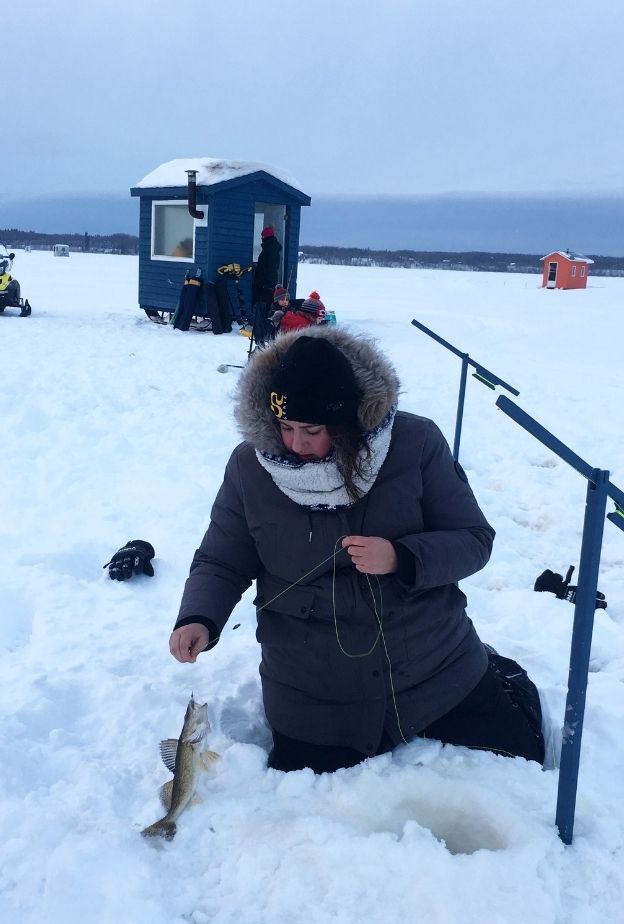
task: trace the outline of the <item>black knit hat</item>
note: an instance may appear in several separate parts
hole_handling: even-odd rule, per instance
[[[357,423],[357,413],[360,395],[352,368],[344,354],[324,337],[299,336],[288,349],[274,373],[270,383],[270,407],[277,418],[313,424],[334,425]]]

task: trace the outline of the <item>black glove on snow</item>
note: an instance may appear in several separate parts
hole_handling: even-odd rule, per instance
[[[565,580],[561,575],[550,570],[546,569],[535,581],[534,590],[539,592],[548,591],[553,593],[560,599],[564,599],[575,604],[578,586],[569,584],[575,567],[571,565],[568,569]],[[596,596],[595,609],[606,609],[607,605],[605,595],[597,590]]]
[[[150,561],[155,555],[155,551],[151,543],[141,540],[132,540],[114,554],[109,562],[102,567],[109,567],[109,578],[121,581],[129,579],[135,574],[143,573],[149,576],[154,576],[154,570]]]

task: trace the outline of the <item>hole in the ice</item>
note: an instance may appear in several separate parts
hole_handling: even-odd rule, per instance
[[[238,742],[255,744],[268,751],[272,743],[270,729],[259,706],[260,700],[259,686],[257,682],[241,684],[234,696],[229,696],[224,702],[220,710],[219,723],[221,731],[229,737]]]
[[[502,833],[488,819],[475,812],[470,814],[456,805],[431,805],[420,802],[404,802],[396,806],[391,816],[375,825],[376,832],[390,831],[400,838],[404,836],[406,823],[412,821],[429,830],[437,840],[443,843],[451,854],[472,854],[479,850],[498,851],[507,848],[507,842]]]

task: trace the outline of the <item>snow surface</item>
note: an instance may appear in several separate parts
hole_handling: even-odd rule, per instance
[[[240,177],[263,171],[299,191],[303,191],[297,181],[285,171],[280,168],[258,162],[240,161],[204,157],[202,158],[179,158],[165,163],[156,168],[135,184],[135,188],[186,187],[188,180],[185,170],[197,170],[196,186],[209,186]]]
[[[184,333],[150,323],[137,307],[137,258],[72,254],[69,260],[18,251],[13,269],[34,309],[29,319],[9,309],[0,318],[3,483],[0,528],[0,698],[3,714],[0,802],[0,920],[9,924],[329,924],[419,921],[447,924],[604,924],[624,920],[623,570],[624,534],[606,521],[600,578],[609,608],[596,614],[573,846],[563,847],[554,825],[558,771],[466,749],[414,743],[352,769],[316,778],[310,771],[286,774],[265,769],[268,736],[261,707],[251,590],[237,608],[217,648],[190,666],[172,660],[167,644],[194,549],[202,536],[227,457],[237,441],[230,399],[237,372],[218,374],[218,363],[244,363],[248,341],[238,335]],[[373,334],[390,353],[403,380],[402,407],[435,418],[452,443],[460,361],[409,323],[415,317],[520,390],[517,402],[592,465],[610,469],[615,485],[624,485],[623,279],[590,279],[588,290],[544,291],[537,276],[302,265],[298,295],[316,288],[343,325]],[[586,486],[584,480],[496,408],[494,393],[469,376],[460,456],[482,507],[498,533],[491,562],[462,585],[481,637],[525,665],[541,689],[556,741],[564,710],[573,606],[531,589],[544,567],[561,572],[578,561]],[[213,728],[208,743],[223,759],[201,786],[204,802],[183,814],[175,840],[156,850],[138,832],[161,815],[157,789],[170,776],[157,754],[160,739],[178,735],[190,693],[208,704]],[[156,546],[155,576],[113,583],[101,567],[124,541],[145,538]]]

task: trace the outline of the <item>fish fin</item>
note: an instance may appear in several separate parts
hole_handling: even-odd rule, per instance
[[[171,807],[173,787],[173,779],[172,779],[161,786],[159,790],[159,797],[164,808],[169,811]]]
[[[166,767],[173,773],[175,772],[175,764],[178,745],[178,739],[169,738],[160,742],[160,755]]]
[[[202,804],[204,800],[202,798],[196,791],[189,801],[188,805],[189,807],[196,806]]]
[[[209,730],[207,727],[203,727],[196,730],[190,735],[182,739],[186,744],[197,744],[203,741],[207,735]]]
[[[216,752],[208,750],[201,753],[200,757],[200,761],[202,766],[204,770],[208,770],[213,763],[221,759],[220,755]]]
[[[155,837],[160,837],[168,840],[172,840],[176,833],[176,826],[175,822],[169,821],[165,817],[142,830],[141,835],[148,838]]]

